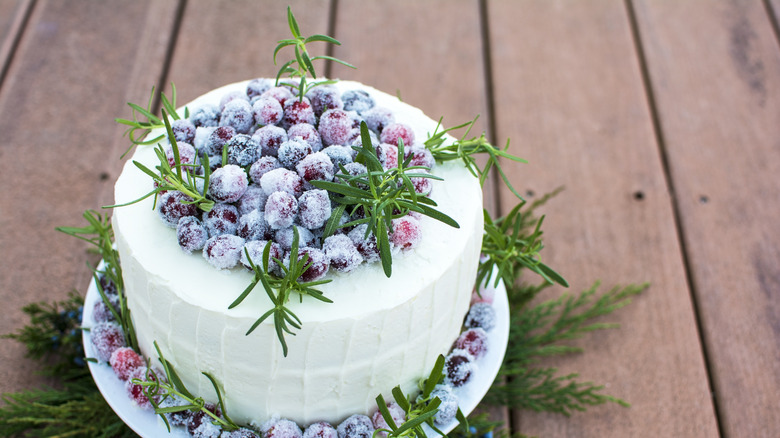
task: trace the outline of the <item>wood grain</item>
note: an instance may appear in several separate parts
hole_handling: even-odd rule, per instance
[[[606,384],[605,392],[631,402],[631,409],[608,404],[568,418],[555,414],[518,413],[514,419],[522,432],[533,435],[578,437],[673,436],[717,436],[717,424],[710,400],[707,376],[675,225],[670,194],[666,184],[627,13],[622,2],[601,0],[586,2],[542,1],[492,1],[489,6],[498,135],[511,136],[520,149],[515,151],[531,164],[511,166],[512,182],[532,199],[565,184],[566,190],[546,206],[544,259],[572,283],[570,294],[585,289],[597,279],[604,279],[604,290],[618,283],[652,281],[652,286],[631,305],[604,319],[622,324],[619,330],[600,332],[575,342],[585,353],[542,362],[559,368],[559,373],[581,372],[580,380]],[[502,191],[502,205],[510,206],[512,196]],[[557,288],[545,296],[550,298],[564,292]]]
[[[704,1],[672,2],[636,1],[636,13],[648,65],[679,212],[695,296],[697,300],[722,428],[725,436],[777,437],[780,433],[780,421],[774,408],[780,404],[780,278],[780,239],[776,219],[780,206],[780,153],[780,51],[770,18],[761,1],[708,2]]]
[[[166,46],[176,6],[174,2],[122,2],[38,1],[23,34],[0,94],[0,183],[5,189],[0,192],[0,297],[6,308],[0,327],[0,334],[15,331],[28,321],[21,311],[22,305],[34,301],[64,299],[71,289],[84,290],[90,276],[87,261],[86,245],[53,229],[58,225],[83,225],[83,210],[97,208],[106,201],[102,195],[115,177],[121,151],[127,146],[113,118],[124,113],[124,102],[129,98],[141,101],[147,94],[149,88],[137,89],[135,81],[151,72],[154,79],[159,77],[165,50],[160,50],[159,44]],[[42,378],[34,376],[34,363],[24,358],[24,348],[13,340],[0,340],[0,393],[30,388],[42,382]]]

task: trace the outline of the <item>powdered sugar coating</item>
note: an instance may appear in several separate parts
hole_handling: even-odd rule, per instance
[[[406,416],[405,412],[395,401],[387,404],[388,411],[396,427],[400,427],[404,423]],[[373,427],[378,430],[383,429],[390,430],[389,426],[381,413],[378,409],[372,416]],[[375,435],[383,438],[388,436],[387,432],[381,431]]]
[[[408,250],[417,246],[420,242],[422,238],[422,233],[419,221],[410,217],[406,216],[392,220],[393,231],[390,235],[390,240],[393,245],[403,250]]]
[[[382,132],[385,127],[395,122],[394,114],[387,108],[378,106],[374,106],[374,107],[361,113],[369,129],[379,134]]]
[[[305,191],[299,198],[299,220],[302,225],[309,229],[315,229],[324,226],[331,215],[331,203],[327,190],[316,189]]]
[[[362,224],[357,226],[348,233],[348,237],[352,240],[356,248],[366,262],[371,263],[380,259],[380,255],[376,240],[376,236],[372,234],[366,236],[367,224]]]
[[[147,397],[144,393],[144,386],[139,383],[134,383],[135,379],[142,381],[142,382],[147,381],[147,367],[144,365],[131,370],[125,382],[125,388],[131,400],[138,406],[144,409],[151,409],[152,405]]]
[[[326,154],[331,160],[333,164],[335,169],[338,169],[339,165],[344,165],[353,162],[354,157],[353,152],[354,152],[350,147],[338,145],[332,145],[323,149],[322,152]]]
[[[260,156],[260,146],[258,142],[248,135],[244,134],[238,134],[232,138],[226,143],[228,163],[238,165],[244,167],[253,164]]]
[[[478,359],[487,353],[488,345],[488,336],[486,331],[480,327],[471,328],[462,332],[455,342],[453,349],[462,349],[468,351],[474,358]]]
[[[280,145],[278,152],[278,158],[281,165],[289,169],[295,169],[298,163],[312,153],[313,151],[311,147],[307,142],[297,139],[290,139]]]
[[[132,348],[126,347],[120,347],[113,351],[110,357],[109,362],[115,374],[120,380],[125,381],[129,378],[132,372],[136,369],[145,366],[145,363],[142,357],[135,352]]]
[[[324,146],[337,145],[348,145],[353,127],[353,123],[352,118],[345,110],[337,109],[332,109],[323,113],[319,122],[319,132]]]
[[[166,225],[175,229],[179,221],[182,217],[189,216],[194,216],[198,215],[198,208],[194,204],[192,198],[179,191],[167,191],[159,196],[157,211],[159,216]]]
[[[282,120],[282,127],[288,129],[294,125],[303,123],[313,125],[315,122],[315,118],[314,111],[308,99],[304,97],[303,100],[293,99],[287,99],[284,104],[284,112]]]
[[[254,210],[263,210],[268,196],[262,188],[258,185],[249,185],[247,189],[239,200],[237,201],[236,206],[240,214],[246,214]]]
[[[202,254],[208,263],[219,270],[233,268],[239,262],[240,254],[245,242],[244,238],[229,234],[222,235],[209,238],[204,247]]]
[[[348,111],[356,111],[357,113],[361,113],[374,107],[375,103],[373,98],[364,90],[347,90],[341,95],[344,109]]]
[[[187,216],[180,219],[177,225],[177,238],[180,246],[185,253],[189,254],[195,251],[201,250],[204,246],[209,236],[208,230],[198,218],[194,216]]]
[[[240,261],[245,267],[251,269],[250,261],[257,266],[262,266],[263,260],[263,253],[268,242],[265,240],[254,240],[252,241],[247,241],[244,246],[244,250],[241,251]],[[275,242],[271,242],[269,250],[269,271],[277,273],[279,272],[278,266],[275,259],[280,260],[284,259],[284,252],[280,245]]]
[[[195,127],[217,127],[219,124],[220,109],[217,105],[209,104],[204,104],[192,113],[189,120],[193,123]]]
[[[445,374],[446,372],[445,382],[454,387],[460,387],[469,381],[476,368],[474,361],[474,357],[466,350],[459,349],[455,349],[445,358]]]
[[[251,100],[262,95],[266,91],[273,87],[273,81],[267,78],[256,78],[251,80],[247,83],[246,92],[247,97]]]
[[[278,243],[284,250],[291,250],[294,234],[293,229],[297,230],[299,237],[299,248],[304,247],[314,247],[318,246],[317,236],[308,229],[297,225],[296,225],[278,230],[274,233],[274,241]]]
[[[224,234],[236,234],[238,226],[240,214],[235,206],[230,204],[219,203],[214,205],[212,209],[208,212],[204,213],[203,218],[203,222],[208,232],[209,237],[218,236]]]
[[[470,309],[466,316],[464,326],[468,328],[473,328],[480,327],[486,331],[490,331],[495,326],[496,320],[496,315],[495,310],[491,304],[484,302],[475,303]]]
[[[255,131],[253,137],[259,144],[261,148],[261,154],[264,156],[270,156],[277,157],[279,147],[288,140],[287,132],[283,128],[273,125],[268,125],[262,127]]]
[[[372,438],[374,427],[370,418],[365,415],[355,414],[346,419],[338,425],[337,430],[339,438]]]
[[[407,125],[403,123],[392,123],[384,128],[380,136],[380,140],[382,143],[386,143],[398,146],[399,138],[402,140],[405,147],[409,147],[413,145],[415,140],[414,131]]]
[[[317,422],[312,424],[307,427],[303,434],[303,438],[338,438],[338,433],[334,427],[328,423],[324,422]]]
[[[177,119],[172,121],[171,122],[171,129],[177,142],[192,143],[194,140],[196,127],[193,122],[188,119]]]
[[[298,212],[298,203],[295,197],[290,193],[283,191],[277,191],[270,194],[266,203],[265,212],[265,217],[266,221],[272,229],[279,229],[291,226]]]
[[[310,182],[315,180],[322,181],[332,181],[334,177],[334,166],[329,156],[322,152],[317,152],[308,155],[298,162],[295,167],[300,177],[306,182]]]
[[[273,87],[264,92],[261,96],[264,97],[269,97],[273,98],[279,102],[283,106],[288,99],[295,98],[290,88],[285,86],[276,86],[278,87]]]
[[[227,203],[239,200],[248,187],[248,179],[246,174],[242,168],[236,165],[229,164],[215,170],[211,175],[208,193],[214,201]]]
[[[302,432],[299,426],[291,420],[285,419],[272,418],[264,423],[260,428],[264,438],[302,438]]]
[[[281,167],[281,165],[276,157],[272,156],[262,156],[254,163],[252,165],[249,170],[249,175],[252,182],[259,185],[261,177],[266,173],[274,169],[277,169]]]
[[[249,98],[246,93],[239,90],[234,90],[223,94],[220,99],[219,104],[219,108],[220,112],[224,112],[227,104],[235,100],[242,100],[249,103]]]
[[[322,141],[319,133],[313,124],[307,123],[299,123],[292,126],[287,130],[288,138],[293,139],[301,140],[307,143],[311,146],[313,152],[319,152],[322,148]]]
[[[327,274],[330,265],[329,260],[323,251],[319,249],[311,247],[306,247],[298,250],[298,260],[301,261],[306,256],[308,256],[305,266],[307,266],[306,271],[301,274],[300,279],[306,282],[315,281],[323,278]]]
[[[272,193],[280,191],[286,192],[294,196],[300,196],[303,192],[303,181],[297,173],[285,168],[280,168],[269,171],[260,177],[260,185],[265,193],[270,196]]]
[[[338,109],[343,108],[343,103],[341,99],[341,95],[337,89],[329,84],[312,88],[306,95],[306,96],[310,101],[316,117],[318,118],[326,111],[330,109]]]
[[[325,239],[323,243],[323,250],[330,260],[331,267],[340,272],[350,272],[363,262],[363,257],[357,249],[349,236],[342,234],[335,234]]]
[[[220,126],[231,126],[239,133],[245,134],[250,132],[254,126],[254,115],[252,109],[252,107],[248,101],[243,99],[234,99],[227,103],[221,113]]]
[[[211,133],[204,146],[204,151],[210,156],[221,156],[222,154],[224,145],[238,133],[232,126],[220,126]]]
[[[258,209],[255,209],[241,216],[238,221],[236,233],[238,236],[246,240],[262,240],[270,238],[270,228],[265,219],[264,212]]]
[[[279,124],[282,120],[284,113],[283,109],[279,101],[269,96],[257,98],[252,105],[252,110],[255,124],[262,126]]]
[[[448,424],[455,419],[458,408],[458,397],[453,393],[452,388],[448,385],[439,384],[435,386],[431,394],[431,398],[437,397],[441,401],[438,412],[434,417],[434,422],[438,425],[444,425]]]

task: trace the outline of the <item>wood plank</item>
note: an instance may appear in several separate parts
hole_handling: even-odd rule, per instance
[[[524,2],[494,1],[489,3],[497,130],[500,136],[512,136],[516,153],[529,160],[530,164],[509,166],[514,184],[533,199],[563,184],[567,189],[542,209],[546,215],[544,260],[570,280],[572,293],[579,293],[597,279],[604,280],[604,290],[616,284],[651,281],[652,286],[631,305],[601,321],[621,323],[621,329],[596,333],[575,342],[585,354],[550,359],[540,364],[558,367],[561,375],[579,371],[582,380],[606,384],[605,392],[632,403],[628,409],[613,404],[596,407],[568,418],[559,415],[519,412],[515,418],[520,430],[528,435],[582,437],[669,436],[717,436],[717,426],[710,398],[707,377],[676,231],[670,197],[658,151],[628,17],[623,2],[602,0],[579,2],[541,0]],[[501,204],[510,206],[513,196],[504,190]],[[554,298],[564,291],[557,288],[544,296]]]
[[[78,1],[38,1],[0,92],[0,185],[6,189],[0,192],[0,282],[0,299],[7,308],[0,322],[0,334],[15,331],[28,321],[21,311],[22,305],[34,301],[64,299],[70,289],[84,290],[90,277],[85,244],[54,230],[55,226],[83,224],[82,212],[107,203],[103,193],[108,193],[120,165],[119,156],[127,144],[113,118],[125,113],[125,101],[145,100],[149,90],[147,84],[155,83],[160,74],[171,23],[175,16],[176,3],[151,1],[86,3]],[[43,382],[25,357],[23,346],[12,340],[1,340],[0,345],[0,393],[21,390]]]
[[[670,169],[710,366],[724,436],[777,437],[780,433],[780,422],[775,409],[780,403],[780,261],[780,236],[777,225],[780,161],[778,138],[780,134],[780,54],[776,33],[762,1],[719,2],[697,1],[677,2],[637,1],[635,6]]]
[[[332,77],[361,81],[391,94],[398,94],[405,102],[420,108],[433,119],[443,117],[444,126],[452,126],[471,120],[477,115],[482,115],[472,132],[475,136],[489,128],[487,89],[484,68],[479,3],[471,0],[441,0],[421,2],[406,0],[390,2],[349,0],[339,0],[336,15],[335,37],[343,44],[334,51],[334,56],[358,67],[354,70],[334,64]],[[485,206],[492,211],[496,211],[494,186],[489,182],[485,188]],[[508,422],[508,412],[504,409],[486,409],[493,420]]]
[[[26,19],[33,5],[33,0],[18,0],[10,1],[0,2],[0,86],[11,60],[11,56],[21,34]]]

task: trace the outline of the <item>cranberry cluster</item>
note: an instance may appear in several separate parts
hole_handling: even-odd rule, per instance
[[[292,94],[293,86],[287,83],[276,87],[270,79],[256,79],[249,82],[245,91],[228,92],[222,96],[218,105],[208,104],[196,108],[188,119],[179,119],[172,123],[172,131],[178,146],[181,164],[193,165],[188,170],[202,175],[206,155],[211,172],[207,196],[216,203],[210,212],[201,212],[184,193],[176,191],[159,193],[158,212],[164,224],[176,228],[179,245],[186,252],[201,251],[204,258],[217,269],[230,269],[241,263],[249,268],[251,260],[258,265],[264,247],[271,241],[272,255],[280,260],[289,260],[294,226],[297,230],[300,241],[297,257],[310,256],[306,281],[320,279],[331,269],[347,273],[363,263],[379,260],[376,236],[366,234],[365,226],[341,228],[333,235],[323,239],[323,229],[331,216],[335,205],[327,191],[315,188],[311,181],[340,181],[341,165],[350,176],[364,174],[368,169],[356,160],[355,146],[361,146],[360,125],[364,120],[370,130],[373,148],[386,169],[398,167],[398,143],[403,141],[406,158],[411,160],[411,166],[433,167],[436,161],[425,147],[416,143],[414,133],[408,125],[396,122],[392,111],[377,105],[369,93],[358,89],[341,92],[335,87],[327,85],[313,87],[302,100]],[[421,240],[419,215],[410,214],[394,220],[389,240],[394,247],[405,250],[415,247]],[[430,178],[413,178],[416,192],[427,195],[431,192]],[[340,225],[362,218],[362,210],[350,215],[345,212],[340,219]],[[173,165],[174,155],[171,146],[167,146],[168,161]]]

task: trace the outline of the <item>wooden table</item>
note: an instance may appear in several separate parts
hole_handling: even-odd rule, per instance
[[[587,353],[556,359],[562,373],[579,371],[583,379],[606,383],[608,393],[631,402],[631,409],[608,404],[571,417],[512,411],[510,427],[531,435],[547,436],[780,437],[780,230],[776,216],[780,211],[780,57],[778,26],[780,0],[644,0],[520,1],[501,0],[295,1],[291,4],[305,33],[329,33],[344,43],[333,54],[358,66],[356,71],[328,66],[329,75],[362,81],[394,94],[452,126],[481,114],[478,126],[499,144],[512,137],[512,151],[530,164],[506,164],[512,183],[531,200],[563,184],[567,189],[545,208],[546,261],[567,276],[575,293],[601,278],[605,286],[648,281],[653,285],[628,307],[605,319],[623,326],[576,341]],[[283,5],[277,2],[182,0],[90,1],[0,0],[0,290],[4,308],[0,332],[9,333],[27,322],[19,307],[30,301],[63,299],[70,289],[84,290],[89,277],[83,243],[53,231],[56,225],[81,225],[81,212],[112,202],[112,184],[122,165],[119,157],[129,145],[113,118],[130,116],[125,102],[145,103],[151,87],[176,83],[181,103],[225,83],[276,73],[270,57],[277,40],[288,36]],[[0,343],[0,392],[15,391],[42,383],[20,345],[4,339]],[[516,202],[507,189],[488,189],[486,206],[504,212]]]

